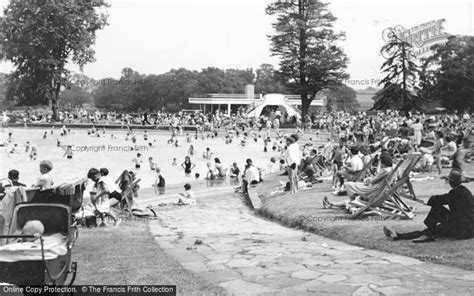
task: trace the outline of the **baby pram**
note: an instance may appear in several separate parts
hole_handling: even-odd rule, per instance
[[[0,282],[18,285],[64,285],[71,272],[71,279],[68,285],[72,285],[76,276],[77,264],[71,260],[72,249],[77,238],[78,231],[75,225],[72,221],[71,207],[63,204],[43,203],[20,203],[15,206],[9,233],[8,235],[1,235],[0,238],[6,238],[8,243],[15,238],[31,238],[31,235],[21,235],[22,229],[27,221],[38,220],[42,222],[45,230],[43,236],[39,238],[40,243],[25,242],[21,243],[12,243],[0,247]]]

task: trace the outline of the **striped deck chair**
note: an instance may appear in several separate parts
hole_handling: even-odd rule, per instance
[[[384,179],[377,193],[368,201],[359,200],[350,202],[350,205],[359,208],[348,217],[353,219],[358,217],[366,211],[373,210],[379,212],[377,208],[385,201],[387,194],[391,189],[391,185],[397,177],[399,169],[404,161],[405,160],[401,160],[395,167]]]
[[[409,179],[410,172],[412,171],[418,161],[420,160],[421,156],[417,156],[409,160],[401,160],[396,167],[386,178],[380,190],[373,199],[367,202],[361,201],[354,202],[352,205],[361,207],[355,213],[351,215],[351,218],[356,218],[364,212],[369,210],[376,212],[382,216],[394,219],[398,218],[405,219],[412,219],[414,216],[414,208],[406,204],[402,199],[402,197],[410,199],[424,204],[424,202],[417,199],[414,193],[412,184]],[[403,162],[409,162],[398,180],[394,181]],[[408,188],[409,193],[406,193],[405,184]]]
[[[81,208],[83,199],[84,192],[87,186],[88,178],[77,178],[67,182],[61,184],[54,188],[56,194],[61,198],[67,198],[69,202],[68,205],[70,206],[73,213],[77,211]]]

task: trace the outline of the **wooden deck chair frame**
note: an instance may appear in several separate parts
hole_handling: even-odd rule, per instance
[[[414,191],[413,186],[410,180],[410,172],[412,172],[422,157],[423,156],[419,155],[412,159],[411,161],[402,174],[400,180],[398,181],[402,183],[397,193],[402,197],[412,200],[420,202],[420,200],[418,200]],[[403,186],[405,183],[408,189],[408,193],[404,191]]]
[[[122,199],[125,199],[129,213],[131,214],[132,212],[134,194],[133,191],[134,189],[138,184],[141,180],[142,179],[138,179],[134,181],[133,182],[133,183],[125,190],[121,193],[122,197]]]
[[[121,192],[122,201],[123,200],[125,200],[128,210],[130,217],[132,214],[132,208],[134,203],[133,201],[134,195],[133,191],[134,189],[138,184],[141,180],[142,179],[138,179],[133,181],[132,181],[129,186]],[[119,177],[116,181],[117,184],[120,184],[123,174],[127,171],[124,171]]]
[[[401,160],[389,174],[385,177],[381,186],[378,191],[371,200],[367,201],[358,200],[357,203],[351,202],[351,204],[356,206],[360,208],[349,216],[349,218],[353,219],[359,216],[364,212],[370,208],[374,208],[381,204],[384,200],[386,194],[391,188],[390,184],[392,183],[398,172],[398,170],[404,161],[405,160]]]

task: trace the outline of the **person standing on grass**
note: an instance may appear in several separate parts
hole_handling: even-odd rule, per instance
[[[411,126],[414,132],[414,141],[417,146],[420,146],[422,140],[422,136],[423,126],[420,122],[420,120],[418,117],[415,122]]]
[[[438,170],[438,174],[441,175],[442,171],[441,160],[441,149],[445,146],[444,141],[444,134],[440,131],[437,133],[436,140],[434,147],[433,155],[435,159],[436,165]]]
[[[432,196],[426,204],[432,207],[423,223],[428,227],[422,231],[416,231],[405,233],[396,232],[388,227],[384,226],[383,230],[386,236],[393,240],[411,240],[416,243],[421,243],[434,241],[435,237],[448,237],[458,239],[463,239],[474,238],[474,198],[469,190],[461,184],[462,180],[462,172],[457,169],[452,169],[448,177],[449,183],[452,189],[446,194],[442,195]],[[449,210],[444,207],[449,205]]]
[[[295,134],[286,138],[286,143],[287,147],[286,154],[286,160],[288,167],[288,173],[289,177],[290,189],[291,194],[295,194],[298,190],[298,178],[297,174],[298,170],[298,165],[300,162],[300,156],[299,145],[296,143],[298,138]]]

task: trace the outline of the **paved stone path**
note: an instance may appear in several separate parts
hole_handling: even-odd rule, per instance
[[[465,295],[474,294],[474,272],[445,266],[422,262],[411,258],[357,247],[298,230],[287,228],[256,216],[244,204],[240,196],[233,193],[232,188],[206,190],[205,196],[196,193],[198,206],[169,206],[158,208],[160,220],[151,221],[150,228],[155,240],[165,252],[174,257],[187,269],[196,273],[203,278],[222,287],[231,294],[237,295],[274,294],[288,295],[315,294],[377,295],[386,294]]]

